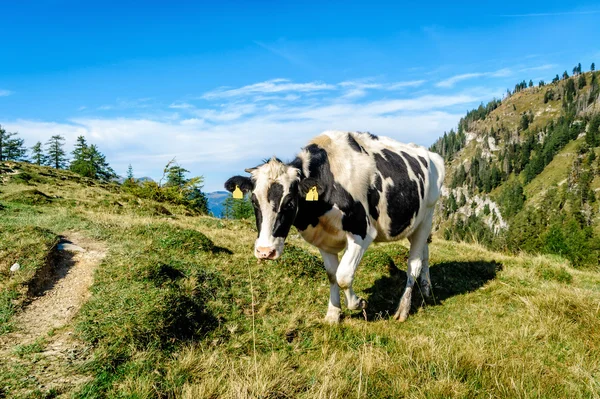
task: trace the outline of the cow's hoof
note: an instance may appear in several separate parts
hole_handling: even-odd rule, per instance
[[[348,309],[353,310],[364,310],[367,308],[368,304],[366,300],[362,298],[358,298],[358,299],[352,306],[348,306]]]
[[[408,311],[405,312],[397,311],[394,316],[394,319],[400,322],[403,322],[407,320],[408,316]]]
[[[403,297],[395,314],[394,315],[394,319],[398,321],[403,322],[407,319],[409,314],[411,303],[411,296],[409,295]]]
[[[326,315],[324,321],[329,324],[332,325],[337,324],[340,322],[341,316],[341,310],[330,310]]]

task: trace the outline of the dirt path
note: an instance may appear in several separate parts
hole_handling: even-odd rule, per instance
[[[76,371],[77,367],[87,359],[89,348],[74,338],[71,322],[89,296],[89,289],[93,282],[93,275],[96,268],[102,261],[106,253],[106,249],[101,243],[91,240],[76,232],[67,232],[58,247],[52,276],[41,288],[38,293],[25,308],[12,319],[16,330],[0,338],[0,357],[4,364],[0,367],[9,370],[25,370],[23,388],[27,390],[32,388],[44,391],[52,389],[60,393],[85,381],[86,377]]]

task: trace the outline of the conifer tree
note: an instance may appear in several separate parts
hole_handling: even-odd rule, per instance
[[[47,162],[47,158],[43,151],[42,147],[42,143],[38,141],[33,147],[31,147],[31,162],[37,165],[45,165]]]
[[[135,180],[134,179],[133,169],[131,164],[129,164],[128,167],[126,177],[127,180],[131,181]]]
[[[24,144],[24,140],[20,138],[15,137],[10,139],[6,141],[4,152],[5,153],[4,158],[5,160],[14,161],[25,161],[26,159],[27,150]],[[16,133],[11,134],[16,136]]]
[[[595,64],[596,63],[592,62],[590,69],[593,73],[595,70]]]
[[[73,157],[69,167],[70,170],[83,176],[88,177],[94,177],[94,172],[92,166],[89,161],[88,156],[88,150],[89,152],[88,145],[84,136],[78,136],[72,154]]]
[[[568,79],[569,77],[569,76],[566,70],[562,73],[564,74],[562,75],[564,80]]]
[[[235,199],[231,196],[228,196],[223,203],[223,210],[220,216],[224,218],[231,219],[251,219],[254,215],[254,211],[253,206],[247,195],[240,199]]]
[[[583,89],[581,88],[585,87],[586,83],[585,75],[584,74],[580,74],[578,80],[578,89]]]
[[[47,150],[47,154],[49,165],[57,169],[65,169],[67,161],[66,154],[63,148],[65,138],[60,135],[53,135],[50,139],[46,144]]]
[[[84,136],[79,136],[72,153],[73,159],[70,165],[70,169],[74,172],[86,177],[107,181],[117,176],[113,169],[109,165],[106,161],[105,157],[98,149],[96,145],[88,145]]]
[[[11,133],[2,128],[1,124],[0,127],[0,161],[2,161],[6,159],[6,147],[11,137],[15,135],[15,133]]]

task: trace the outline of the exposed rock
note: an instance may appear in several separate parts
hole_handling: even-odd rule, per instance
[[[12,272],[15,272],[21,269],[19,268],[21,267],[19,263],[17,263],[13,264],[10,268],[11,273]]]
[[[57,249],[60,250],[64,251],[77,252],[86,252],[86,250],[76,245],[70,243],[64,242],[62,242],[57,245]]]

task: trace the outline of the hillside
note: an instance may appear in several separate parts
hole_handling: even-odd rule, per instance
[[[600,318],[598,312],[600,276],[592,271],[572,268],[563,258],[552,256],[512,256],[487,250],[481,246],[434,239],[430,249],[434,302],[425,304],[417,299],[414,313],[405,324],[390,320],[405,282],[406,244],[378,244],[369,250],[356,277],[356,291],[369,301],[367,317],[347,311],[340,326],[323,324],[329,289],[318,253],[292,232],[282,259],[271,263],[257,262],[250,251],[255,235],[253,223],[190,215],[184,208],[133,197],[114,184],[102,184],[66,171],[17,163],[4,164],[0,176],[0,356],[0,396],[15,398],[76,397],[277,398],[414,397],[594,397],[600,389]],[[73,279],[85,293],[72,294]],[[62,251],[68,242],[82,249]],[[93,275],[88,287],[81,276]],[[20,270],[9,271],[16,262]]]
[[[471,111],[460,122],[457,131],[448,132],[432,146],[433,150],[443,155],[447,164],[446,185],[447,189],[439,207],[438,227],[443,236],[450,239],[481,242],[491,248],[517,252],[522,250],[534,253],[552,253],[565,256],[576,266],[598,267],[600,263],[600,202],[596,201],[600,193],[600,72],[578,72],[573,76],[554,80],[552,84],[527,85],[524,80],[502,100],[494,100]]]

